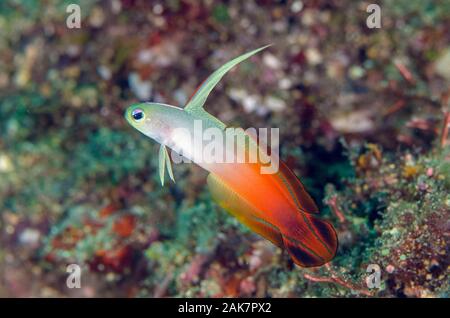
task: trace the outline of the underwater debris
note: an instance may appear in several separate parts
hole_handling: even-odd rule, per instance
[[[365,287],[357,286],[349,282],[342,279],[342,278],[338,277],[336,273],[332,270],[330,266],[328,266],[330,265],[326,266],[329,272],[329,276],[325,277],[315,276],[307,273],[303,275],[304,277],[305,278],[313,282],[326,283],[332,283],[337,284],[343,287],[347,288],[353,292],[361,294],[367,296],[373,296],[374,294],[366,289]]]
[[[448,111],[444,113],[444,117],[442,127],[442,129],[440,137],[440,147],[443,148],[446,146],[448,138],[450,122],[450,111]]]

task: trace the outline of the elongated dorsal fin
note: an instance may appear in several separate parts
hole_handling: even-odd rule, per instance
[[[167,169],[170,179],[175,182],[171,165],[171,162],[166,147],[163,145],[160,146],[159,155],[159,174],[162,187],[164,184],[165,171],[166,164],[167,162]]]
[[[257,49],[239,56],[228,62],[222,66],[210,75],[199,87],[196,92],[191,98],[188,102],[185,107],[185,111],[190,112],[197,115],[201,115],[203,113],[209,114],[205,111],[203,107],[205,103],[207,98],[216,85],[217,85],[224,75],[235,66],[241,62],[247,59],[253,55],[266,48],[271,45],[267,45]]]

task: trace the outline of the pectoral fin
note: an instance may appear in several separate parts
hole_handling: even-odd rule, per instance
[[[165,172],[166,168],[166,162],[167,164],[167,169],[170,179],[175,182],[171,165],[171,162],[166,147],[162,144],[159,151],[159,174],[161,182],[161,185],[164,185]]]
[[[241,222],[258,234],[269,240],[274,244],[280,247],[283,247],[283,238],[277,227],[267,222],[259,217],[260,213],[247,201],[220,179],[220,178],[213,174],[209,174],[207,180],[207,184],[214,200],[223,208],[238,219]]]
[[[167,170],[170,178],[175,184],[175,181],[172,168],[171,162],[166,147],[164,147],[165,153],[166,162],[167,166]]]

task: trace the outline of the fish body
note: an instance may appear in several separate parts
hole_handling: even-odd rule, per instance
[[[163,183],[166,163],[172,180],[174,180],[166,147],[182,153],[184,157],[194,162],[209,172],[207,183],[213,198],[217,203],[244,224],[279,247],[286,248],[294,262],[303,267],[319,266],[328,262],[334,257],[338,245],[336,232],[330,223],[318,218],[318,209],[295,174],[279,159],[280,168],[275,174],[261,174],[263,163],[259,159],[255,162],[240,162],[236,159],[229,162],[213,162],[204,160],[202,151],[208,142],[199,137],[207,130],[213,128],[223,132],[227,129],[226,125],[203,109],[207,96],[230,68],[266,47],[263,47],[235,58],[217,70],[203,83],[184,109],[169,105],[154,103],[142,103],[133,105],[128,108],[125,115],[128,122],[139,131],[161,144],[160,159],[160,175]],[[269,156],[249,135],[242,133],[248,145],[257,148],[262,155]],[[237,155],[224,140],[223,147],[224,154],[237,159]]]

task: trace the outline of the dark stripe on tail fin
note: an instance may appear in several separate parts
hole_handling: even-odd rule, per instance
[[[291,229],[283,233],[283,242],[290,255],[296,264],[306,267],[320,266],[332,260],[336,253],[338,246],[338,242],[337,235],[332,225],[326,221],[321,220],[311,215],[305,215],[305,218],[298,217],[298,222],[293,223],[289,228]],[[306,231],[311,231],[312,233],[304,232]]]
[[[294,262],[298,265],[304,267],[311,267],[320,266],[327,262],[327,261],[309,249],[304,245],[297,241],[294,241],[287,237],[283,236],[284,245],[289,254]]]
[[[318,234],[333,253],[333,257],[336,252],[337,248],[337,236],[336,232],[334,228],[329,222],[318,219],[313,217],[311,219],[313,226],[316,230]]]

